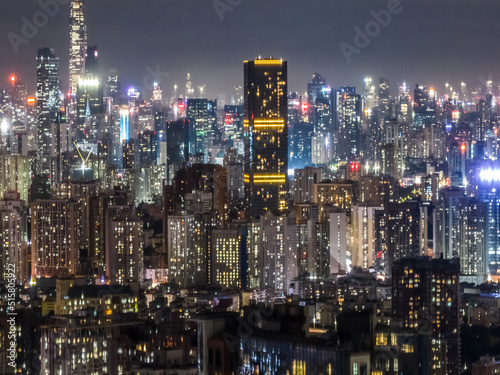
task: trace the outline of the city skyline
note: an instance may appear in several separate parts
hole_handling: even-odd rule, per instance
[[[494,63],[497,59],[494,50],[494,33],[484,33],[482,28],[471,21],[475,15],[482,17],[484,23],[493,25],[491,6],[468,1],[451,9],[449,2],[432,3],[428,1],[414,2],[400,1],[401,12],[392,15],[390,21],[357,53],[351,55],[349,64],[340,47],[341,42],[356,46],[354,26],[363,29],[373,18],[372,12],[379,12],[387,8],[387,2],[376,3],[363,1],[355,5],[343,2],[333,4],[297,3],[296,7],[284,7],[285,1],[266,3],[231,2],[236,6],[229,6],[226,1],[214,2],[192,1],[167,5],[147,1],[142,3],[143,14],[132,13],[133,2],[125,0],[119,8],[111,1],[85,3],[89,45],[97,45],[100,51],[101,74],[106,75],[114,72],[123,77],[125,85],[139,87],[150,70],[159,69],[164,75],[162,85],[167,96],[176,84],[182,87],[186,73],[191,73],[194,85],[206,85],[206,97],[216,98],[221,93],[229,101],[235,85],[241,85],[239,69],[241,61],[259,56],[282,58],[289,62],[289,90],[303,94],[305,85],[315,71],[321,73],[333,88],[348,85],[361,87],[363,76],[386,77],[390,81],[392,94],[397,83],[405,82],[411,87],[416,83],[434,87],[442,93],[446,82],[458,90],[461,81],[465,81],[469,88],[484,86],[486,79],[497,81]],[[30,64],[38,48],[46,47],[53,48],[61,61],[62,88],[68,87],[68,58],[69,42],[67,37],[69,5],[56,2],[59,8],[43,27],[37,27],[34,35],[18,45],[16,54],[8,36],[10,32],[22,37],[23,17],[32,22],[34,15],[43,10],[36,2],[19,9],[14,1],[8,0],[0,4],[0,11],[10,13],[11,17],[0,25],[0,49],[13,52],[0,56],[0,65],[4,68],[3,75],[17,74],[28,84],[29,92],[33,92],[35,74]],[[274,11],[281,15],[275,26],[267,26]],[[243,26],[251,27],[255,34],[251,41],[246,38]],[[261,27],[251,22],[259,17],[264,18]],[[443,47],[442,39],[450,34],[450,29],[457,35],[445,38],[447,47]],[[115,30],[112,38],[108,38],[110,29]],[[454,26],[467,23],[467,29]],[[165,41],[159,43],[153,35]],[[222,70],[225,75],[217,77]],[[193,6],[200,11],[191,11]],[[229,7],[220,7],[221,3]]]
[[[177,3],[141,0],[37,0],[20,11],[11,0],[3,0],[0,7],[10,17],[2,24],[9,46],[0,43],[0,76],[6,70],[4,83],[0,78],[0,374],[55,375],[259,375],[482,375],[500,371],[500,84],[494,78],[495,49],[494,16],[495,5],[404,0],[315,2],[246,0],[188,0]],[[20,16],[22,37],[13,31]],[[482,22],[467,22],[480,14]]]

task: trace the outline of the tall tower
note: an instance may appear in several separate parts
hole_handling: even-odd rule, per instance
[[[54,50],[49,48],[38,49],[37,64],[37,120],[38,124],[37,133],[37,144],[38,154],[40,158],[40,164],[36,174],[43,174],[49,176],[50,172],[50,164],[52,145],[52,134],[51,129],[52,123],[56,122],[60,106],[59,89],[59,58],[54,55]]]
[[[335,99],[336,115],[336,128],[338,129],[339,137],[337,152],[337,156],[343,159],[357,159],[360,155],[360,139],[361,117],[361,96],[356,93],[356,89],[353,87],[342,87],[334,93]]]
[[[288,157],[287,85],[287,62],[270,58],[244,62],[244,121],[245,143],[245,187],[248,211],[254,217],[262,215],[265,210],[286,210],[286,205]]]
[[[77,90],[77,85],[80,78],[83,78],[85,71],[85,60],[87,45],[87,32],[84,15],[84,0],[72,0],[70,10],[70,19],[69,28],[70,40],[69,79],[70,91],[73,95]]]

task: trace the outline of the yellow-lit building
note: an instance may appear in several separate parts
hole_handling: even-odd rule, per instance
[[[212,234],[213,245],[212,248],[212,260],[211,264],[213,269],[211,273],[212,280],[212,284],[218,285],[226,288],[235,287],[241,287],[241,269],[240,246],[240,238],[238,230],[214,230]]]
[[[245,165],[245,174],[244,179],[248,212],[255,217],[259,216],[266,210],[284,210],[288,206],[286,201],[288,162],[288,131],[287,108],[287,65],[286,61],[270,58],[244,62],[244,90],[245,94],[244,103]]]

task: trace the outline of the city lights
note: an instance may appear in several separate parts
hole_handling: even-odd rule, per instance
[[[0,371],[7,374],[108,375],[184,374],[393,375],[479,375],[500,373],[500,247],[500,83],[496,74],[499,2],[435,2],[291,1],[277,0],[264,7],[252,1],[220,0],[209,2],[104,2],[77,0],[43,0],[24,7],[13,1],[0,1],[0,14],[6,26],[2,62],[4,78],[0,87],[0,332]]]
[[[500,169],[488,168],[481,169],[479,173],[479,178],[480,176],[481,181],[488,183],[500,183]]]

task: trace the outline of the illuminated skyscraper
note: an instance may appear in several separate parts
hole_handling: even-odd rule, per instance
[[[235,147],[237,146],[237,142],[241,141],[242,137],[243,123],[243,106],[237,105],[224,105],[224,124],[225,140],[231,144]]]
[[[434,242],[434,253],[436,257],[450,258],[459,258],[461,272],[460,281],[471,282],[479,285],[486,281],[488,272],[487,241],[487,224],[488,204],[473,198],[465,197],[463,189],[452,187],[440,190],[440,199],[434,211]]]
[[[383,210],[383,207],[377,206],[372,206],[368,204],[357,204],[352,206],[352,211],[351,215],[352,219],[352,238],[351,236],[352,265],[361,267],[365,269],[374,266],[375,254],[375,236],[376,238],[375,214],[377,210]]]
[[[69,74],[70,92],[74,94],[77,90],[77,86],[79,79],[83,78],[85,71],[85,59],[87,43],[87,32],[84,15],[84,0],[72,0],[70,7],[70,21],[69,25],[70,43],[70,51]]]
[[[287,87],[287,65],[286,61],[274,59],[259,59],[252,61],[244,61],[244,86],[245,96],[244,121],[245,143],[245,182],[249,212],[253,216],[259,216],[266,210],[281,210],[286,209],[288,154]]]
[[[217,125],[217,118],[216,111],[217,105],[216,100],[198,99],[187,99],[187,110],[186,117],[189,121],[189,150],[192,155],[199,154],[204,154],[204,161],[207,162],[208,158],[208,149],[212,144],[214,131]]]
[[[60,105],[59,90],[59,58],[54,55],[54,50],[49,48],[38,49],[37,66],[37,118],[38,122],[37,137],[37,145],[40,164],[37,169],[37,174],[50,175],[50,162],[52,142],[51,124],[57,120]]]
[[[81,141],[89,141],[94,142],[99,136],[100,128],[99,123],[99,115],[103,115],[103,90],[102,81],[98,74],[98,52],[96,46],[92,46],[87,49],[85,61],[85,75],[80,78],[77,83],[77,128],[78,129],[77,138]]]
[[[361,117],[361,96],[356,93],[356,89],[353,87],[342,87],[334,93],[335,97],[336,117],[336,126],[339,133],[339,137],[337,151],[337,156],[344,159],[357,158],[360,154],[360,139]]]
[[[388,80],[384,78],[380,78],[379,83],[379,108],[382,116],[384,117],[391,114],[389,112],[390,108],[390,103],[389,86],[389,82]]]
[[[121,81],[119,76],[115,75],[113,76],[107,76],[104,96],[113,98],[113,100],[118,100],[121,94]]]

